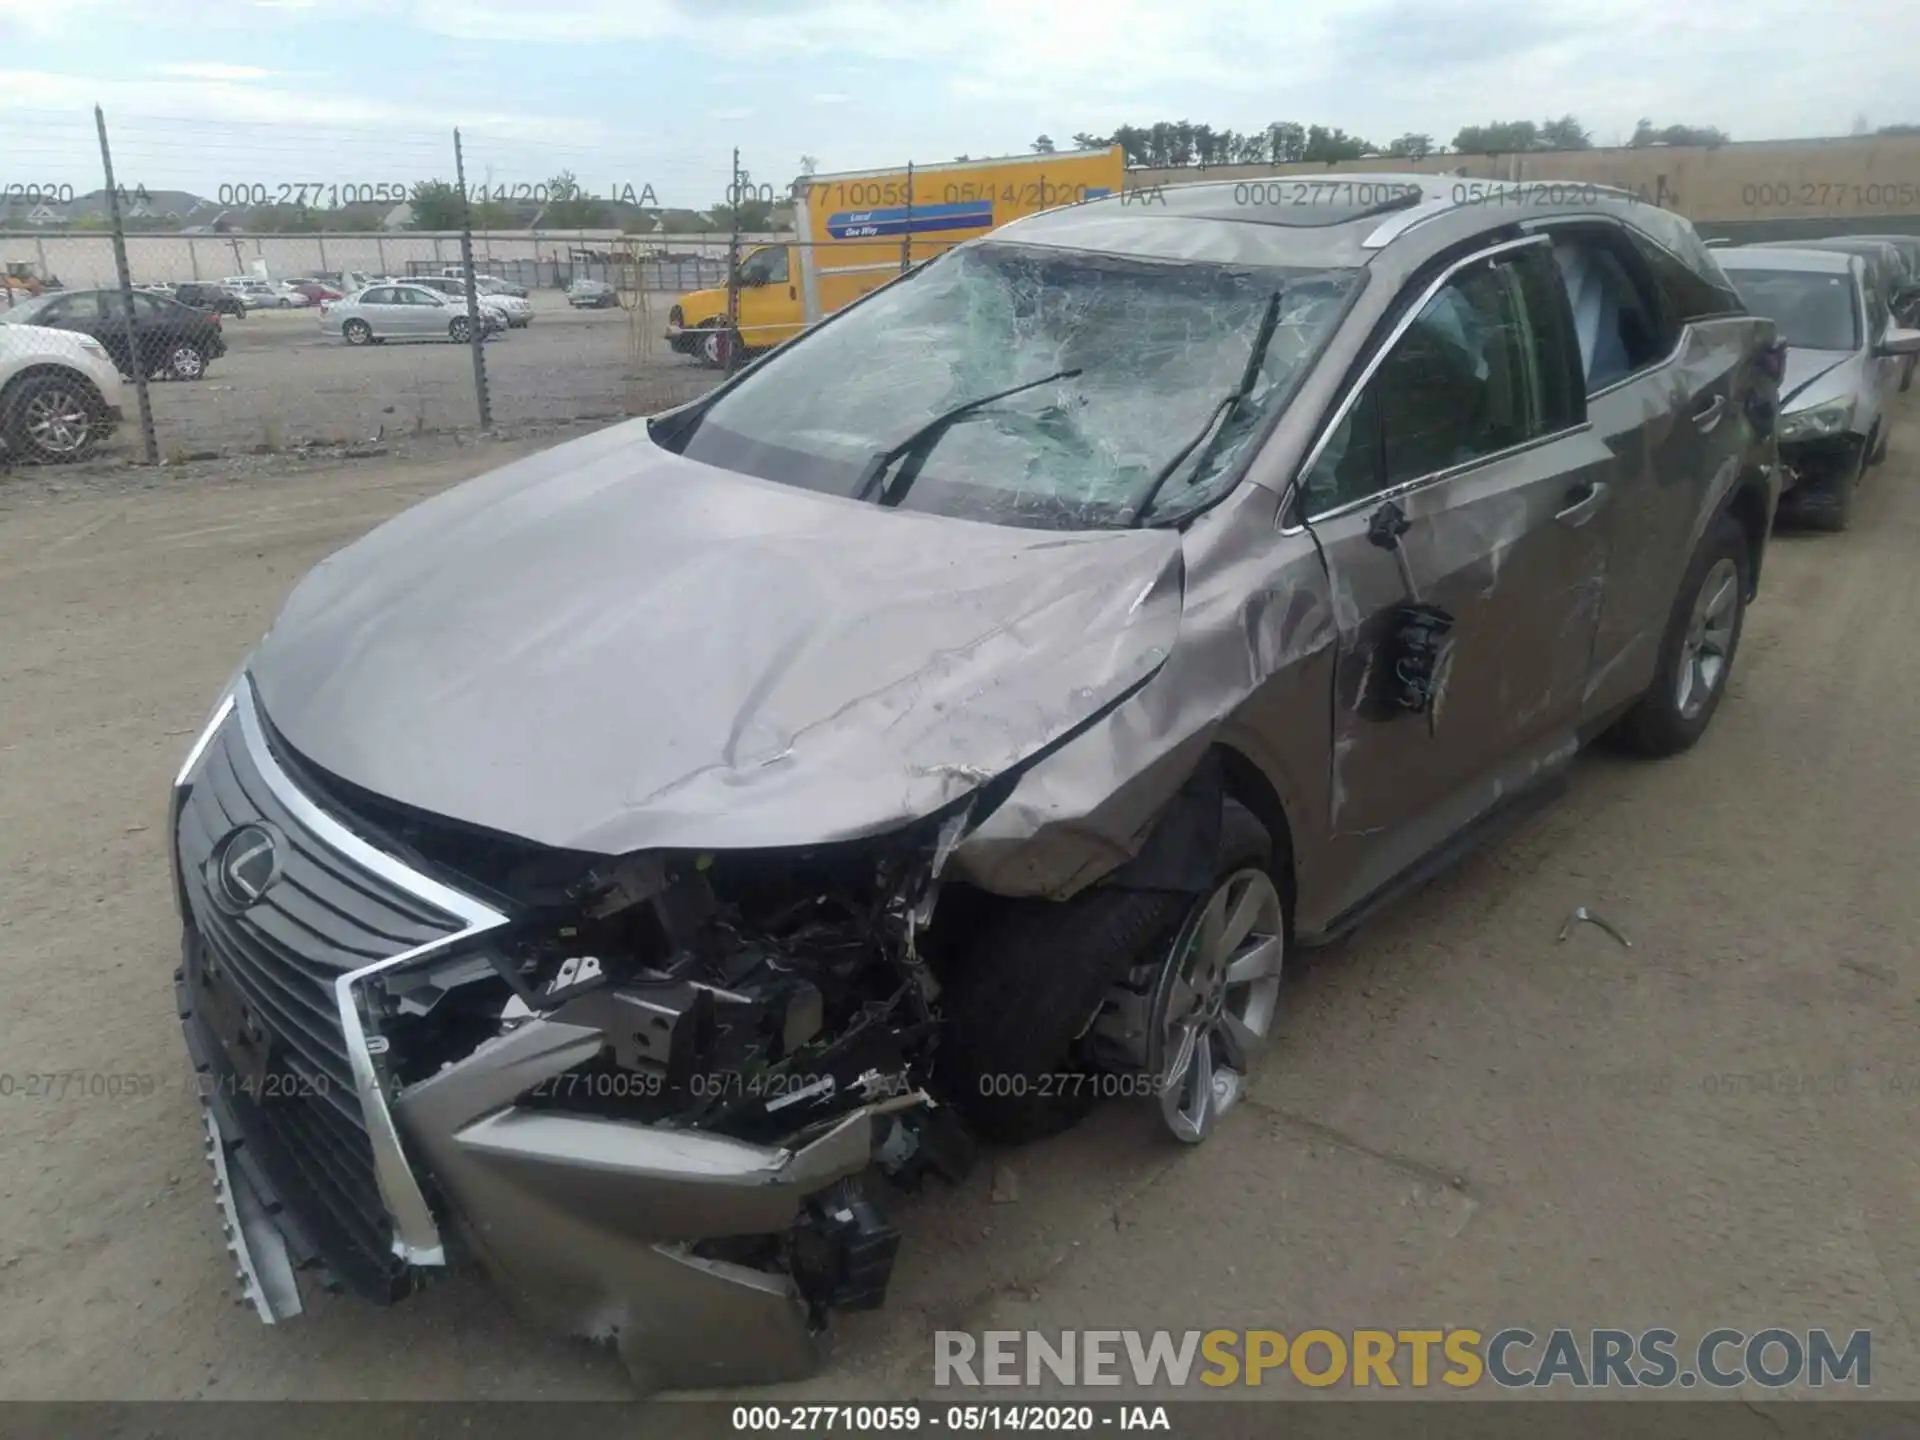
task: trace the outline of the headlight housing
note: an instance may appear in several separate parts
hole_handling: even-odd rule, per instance
[[[1848,429],[1853,419],[1855,401],[1850,397],[1791,412],[1782,417],[1779,436],[1782,441],[1789,441],[1821,438],[1836,435]]]

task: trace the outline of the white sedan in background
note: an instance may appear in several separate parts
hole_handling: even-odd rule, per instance
[[[437,339],[465,343],[472,339],[472,323],[465,305],[425,286],[401,282],[378,282],[336,302],[321,305],[320,325],[323,333],[341,335],[349,344],[362,345],[394,339]],[[481,306],[480,316],[484,335],[506,329],[507,321],[502,310]]]

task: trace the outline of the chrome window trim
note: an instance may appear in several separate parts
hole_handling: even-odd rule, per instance
[[[1438,471],[1429,472],[1316,514],[1307,521],[1282,533],[1295,533],[1311,524],[1340,519],[1350,514],[1461,476],[1470,472],[1544,446],[1591,431],[1590,420],[1562,428]]]
[[[274,794],[317,840],[420,900],[454,916],[464,924],[458,932],[346,973],[335,981],[335,996],[343,1035],[374,1158],[377,1184],[394,1227],[393,1254],[409,1264],[435,1267],[446,1264],[445,1249],[436,1223],[407,1158],[373,1064],[355,993],[357,985],[385,971],[408,964],[507,923],[506,916],[475,899],[435,881],[367,842],[314,803],[279,766],[267,744],[250,679],[243,675],[181,771],[182,783],[189,779],[211,739],[225,724],[238,721],[249,756]]]
[[[1359,375],[1317,433],[1314,442],[1289,482],[1284,497],[1288,503],[1301,492],[1301,478],[1315,466],[1335,431],[1345,420],[1347,415],[1386,358],[1441,289],[1460,271],[1490,258],[1532,246],[1550,244],[1546,235],[1532,235],[1477,250],[1446,267],[1421,293],[1417,301],[1406,310],[1383,341],[1377,346]],[[1282,526],[1282,533],[1297,533],[1313,520],[1327,518],[1333,511],[1306,518],[1294,526]],[[1535,442],[1531,440],[1511,449],[1525,448]],[[1471,464],[1478,464],[1490,457],[1477,457]],[[1357,500],[1336,508],[1362,503]]]

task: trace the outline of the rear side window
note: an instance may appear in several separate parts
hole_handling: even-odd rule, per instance
[[[1584,416],[1584,395],[1565,302],[1543,246],[1472,266],[1454,275],[1424,306],[1378,366],[1304,480],[1307,513],[1318,514],[1430,475],[1464,466],[1576,423]]]
[[[1657,284],[1671,327],[1676,332],[1686,323],[1744,313],[1739,296],[1702,243],[1700,249],[1701,263],[1693,264],[1636,232],[1632,240]]]

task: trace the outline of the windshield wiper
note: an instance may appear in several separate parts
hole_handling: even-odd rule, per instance
[[[890,449],[876,453],[864,468],[854,489],[852,499],[866,500],[882,482],[889,468],[904,456],[926,447],[950,426],[991,404],[1051,382],[1080,376],[1082,369],[1077,367],[1062,370],[1010,388],[963,403],[933,418]],[[882,488],[876,502],[883,506],[897,506],[917,476],[919,466],[910,466],[891,484]]]
[[[1188,482],[1193,484],[1204,471],[1221,436],[1252,392],[1277,325],[1279,309],[1284,291],[1284,286],[1272,293],[1265,309],[1238,387],[1212,407],[1202,428],[1157,471],[1133,506],[1134,525],[1141,524],[1167,482],[1197,448],[1200,452]]]

